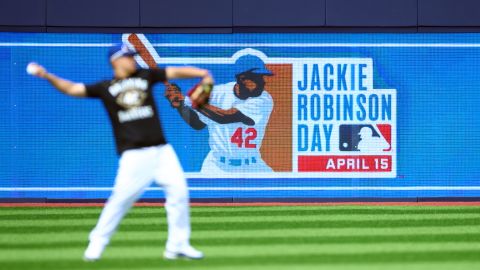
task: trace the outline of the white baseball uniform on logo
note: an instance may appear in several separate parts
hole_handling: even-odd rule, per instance
[[[226,172],[270,172],[273,170],[261,159],[260,149],[265,132],[273,106],[273,100],[270,94],[264,90],[260,96],[247,98],[245,101],[235,96],[234,91],[235,82],[215,86],[212,91],[209,103],[214,106],[223,109],[228,109],[235,108],[255,122],[252,126],[246,125],[240,122],[227,124],[220,124],[199,113],[200,120],[208,126],[210,151],[203,163],[201,171],[205,173]]]

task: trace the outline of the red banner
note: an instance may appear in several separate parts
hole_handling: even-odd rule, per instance
[[[388,155],[365,155],[359,156],[344,155],[340,156],[298,156],[298,171],[301,172],[388,172],[392,171],[392,157]]]

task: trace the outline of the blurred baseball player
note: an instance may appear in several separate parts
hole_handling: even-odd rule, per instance
[[[56,88],[63,93],[77,97],[89,97],[101,99],[107,111],[111,121],[116,141],[117,150],[120,155],[119,167],[113,191],[104,208],[96,226],[90,234],[89,238],[90,242],[84,254],[84,259],[88,261],[98,260],[123,217],[148,186],[154,181],[165,189],[168,226],[168,238],[164,255],[165,259],[175,259],[181,257],[196,259],[201,259],[204,255],[189,244],[190,233],[189,200],[187,185],[183,170],[171,145],[167,143],[163,134],[157,110],[152,93],[152,86],[156,83],[178,78],[202,78],[202,82],[212,84],[213,80],[208,71],[192,67],[168,67],[164,69],[138,69],[134,58],[135,52],[128,49],[126,45],[119,45],[111,48],[109,52],[109,60],[113,69],[114,77],[110,80],[104,81],[91,85],[71,82],[49,73],[41,66],[37,64],[30,64],[27,72],[47,80]]]
[[[178,87],[168,87],[165,95],[173,107],[177,109],[183,119],[194,129],[202,129],[208,125],[210,151],[203,163],[201,172],[211,174],[225,172],[271,172],[272,170],[261,158],[260,149],[268,121],[273,108],[273,101],[271,95],[264,89],[265,85],[264,76],[273,76],[272,72],[268,70],[263,62],[259,57],[252,55],[243,55],[236,61],[235,66],[236,81],[220,85],[216,85],[211,92],[209,104],[196,109],[192,109],[190,100],[182,95]]]

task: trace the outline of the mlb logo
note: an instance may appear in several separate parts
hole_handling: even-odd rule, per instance
[[[380,124],[374,125],[370,124],[358,125],[348,125],[340,125],[339,130],[339,150],[343,152],[377,153],[379,154],[392,151],[392,129],[390,124]]]

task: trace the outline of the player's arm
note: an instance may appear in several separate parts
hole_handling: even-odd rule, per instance
[[[171,106],[177,110],[181,117],[188,125],[197,130],[205,128],[206,124],[201,121],[199,116],[197,112],[190,107],[185,104],[185,96],[181,92],[180,87],[176,84],[168,84],[166,87],[164,96],[169,102]]]
[[[197,113],[191,107],[187,106],[182,102],[180,106],[176,108],[183,120],[190,126],[194,129],[199,130],[200,130],[206,127],[206,124],[201,121]]]
[[[191,78],[202,78],[202,83],[214,84],[212,83],[214,83],[213,79],[208,70],[194,67],[167,67],[165,68],[166,78],[168,80],[174,79]]]
[[[86,97],[86,88],[84,84],[82,83],[75,83],[65,79],[59,77],[51,73],[46,73],[45,77],[43,77],[58,90],[63,93],[71,96],[80,97]]]
[[[253,125],[255,124],[253,120],[243,114],[237,109],[233,108],[226,110],[219,108],[209,104],[205,104],[205,105],[198,109],[199,112],[216,122],[223,124],[234,123],[241,122],[247,125]],[[167,80],[172,79],[189,78],[202,77],[202,83],[213,84],[213,79],[210,74],[208,70],[198,68],[194,67],[168,67],[165,69]]]
[[[53,74],[48,72],[43,66],[36,64],[31,64],[31,74],[40,78],[46,79],[49,83],[62,93],[72,96],[79,97],[86,97],[87,95],[86,88],[84,84],[80,83],[75,83],[57,76]]]
[[[261,97],[249,98],[245,102],[238,104],[233,108],[226,110],[221,109],[211,105],[207,104],[198,109],[200,113],[219,123],[224,124],[240,122],[244,124],[252,126],[261,121],[267,117],[267,120],[273,108],[273,102],[270,96]]]
[[[205,104],[200,108],[196,109],[201,113],[207,117],[218,123],[223,124],[236,123],[240,122],[246,125],[255,125],[255,122],[250,118],[243,114],[242,112],[235,108],[225,110],[209,104]]]

